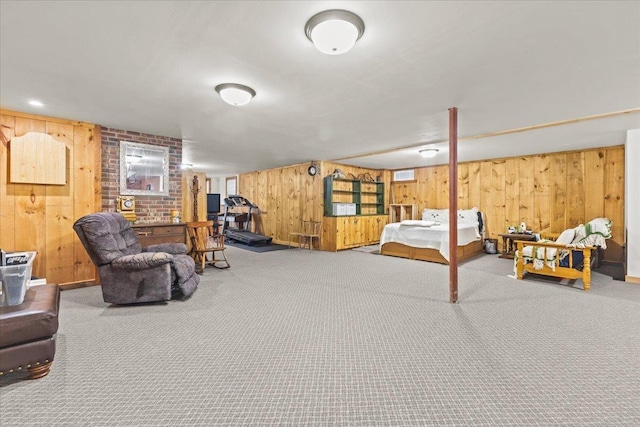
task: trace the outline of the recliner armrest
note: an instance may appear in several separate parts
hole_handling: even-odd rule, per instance
[[[150,245],[142,249],[143,252],[165,252],[169,254],[176,255],[181,255],[187,253],[187,245],[183,243],[159,243],[161,244]]]
[[[165,252],[144,252],[136,254],[124,256],[116,259],[110,264],[113,268],[133,270],[141,270],[154,267],[172,262],[174,257],[170,254]]]

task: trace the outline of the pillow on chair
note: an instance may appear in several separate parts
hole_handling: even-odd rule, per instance
[[[566,245],[571,244],[575,236],[575,229],[571,228],[563,231],[558,237],[555,242],[559,244],[563,244]]]

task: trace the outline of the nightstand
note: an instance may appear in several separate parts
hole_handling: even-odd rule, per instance
[[[508,233],[506,234],[499,234],[503,241],[502,254],[499,256],[500,258],[513,259],[515,252],[513,242],[517,240],[528,241],[536,241],[536,236],[533,232],[532,234],[526,233]]]

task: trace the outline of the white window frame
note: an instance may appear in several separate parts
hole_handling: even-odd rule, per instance
[[[405,181],[414,181],[415,179],[415,169],[405,169],[403,170],[397,170],[393,172],[393,180],[394,182]]]

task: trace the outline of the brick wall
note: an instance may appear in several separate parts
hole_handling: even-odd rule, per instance
[[[102,211],[116,211],[116,200],[120,193],[119,189],[120,165],[120,140],[128,141],[160,146],[169,147],[169,196],[146,196],[136,195],[136,214],[138,218],[138,223],[151,222],[170,222],[170,211],[176,209],[181,211],[182,193],[182,173],[181,169],[182,155],[182,143],[181,139],[153,135],[119,129],[102,127],[101,136],[102,158]]]

